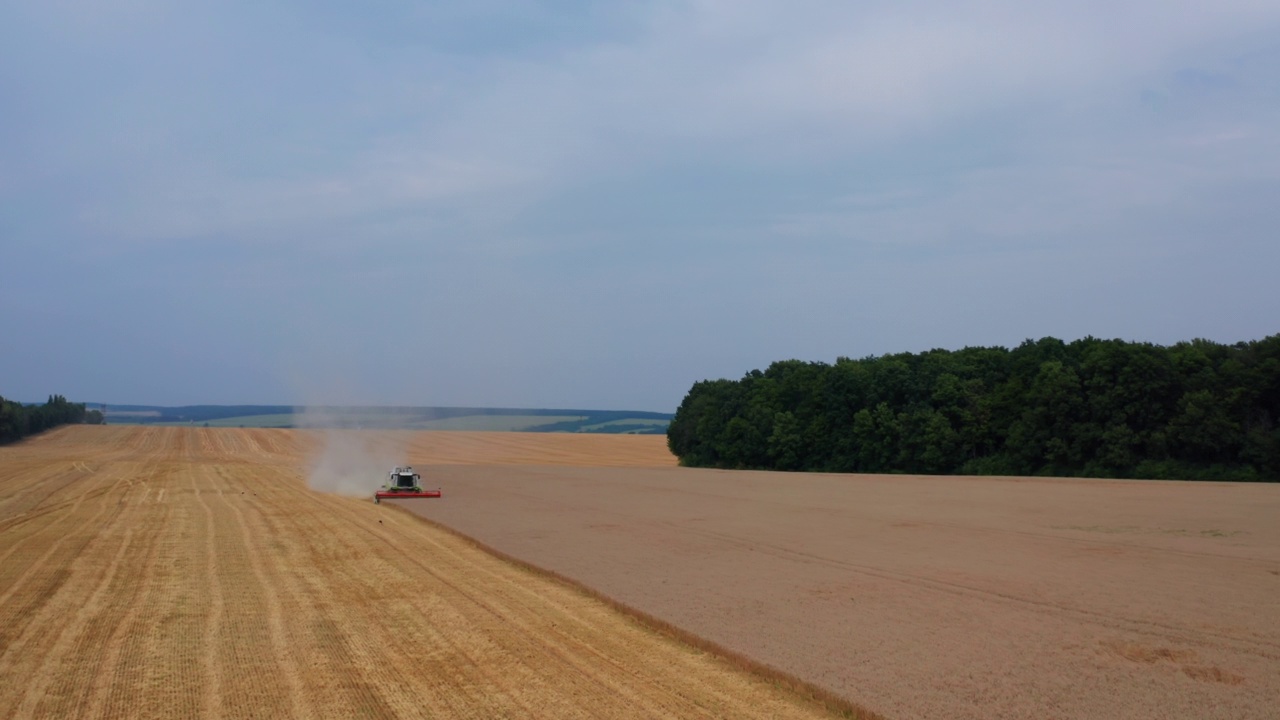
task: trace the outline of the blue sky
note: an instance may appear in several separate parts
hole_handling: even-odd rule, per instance
[[[112,403],[329,403],[674,409],[695,380],[739,375],[787,357],[811,360],[1092,335],[1164,343],[1199,337],[1231,342],[1280,333],[1280,4],[1269,2],[731,2],[187,3],[158,0],[18,2],[0,10],[0,395],[33,401],[51,393]]]

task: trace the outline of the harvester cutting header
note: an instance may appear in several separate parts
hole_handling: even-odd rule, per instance
[[[428,498],[438,498],[442,496],[441,490],[424,490],[421,486],[421,476],[408,466],[396,467],[388,473],[387,481],[380,490],[375,492],[375,503],[379,503],[383,499]]]

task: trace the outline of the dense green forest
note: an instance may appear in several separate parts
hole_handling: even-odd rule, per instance
[[[86,412],[85,404],[68,402],[65,397],[58,395],[51,395],[43,406],[28,405],[0,398],[0,443],[11,442],[63,424],[89,422],[102,423],[102,415],[97,411]]]
[[[834,364],[788,360],[749,373],[739,380],[708,380],[693,385],[668,428],[668,445],[683,465],[728,468],[884,473],[1030,475],[1280,481],[1280,334],[1262,340],[1226,345],[1200,339],[1169,346],[1087,338],[1069,343],[1053,338],[1025,342],[1016,348],[982,347],[837,360]]]

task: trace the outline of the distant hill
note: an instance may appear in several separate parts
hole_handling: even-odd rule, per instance
[[[168,425],[195,425],[213,427],[272,427],[281,428],[304,427],[368,429],[469,430],[540,432],[577,432],[627,434],[664,434],[673,414],[636,411],[561,409],[430,407],[325,407],[297,408],[290,406],[253,405],[202,405],[171,407],[140,405],[106,405],[106,422],[110,424]],[[89,408],[100,408],[100,403],[87,403]]]

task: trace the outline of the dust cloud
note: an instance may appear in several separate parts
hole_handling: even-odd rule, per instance
[[[367,410],[357,415],[322,407],[304,407],[294,410],[298,427],[307,429],[316,434],[318,441],[308,472],[308,486],[314,490],[358,497],[370,496],[383,483],[387,472],[397,465],[407,464],[404,454],[407,444],[405,432],[364,429],[386,425],[378,415]]]

